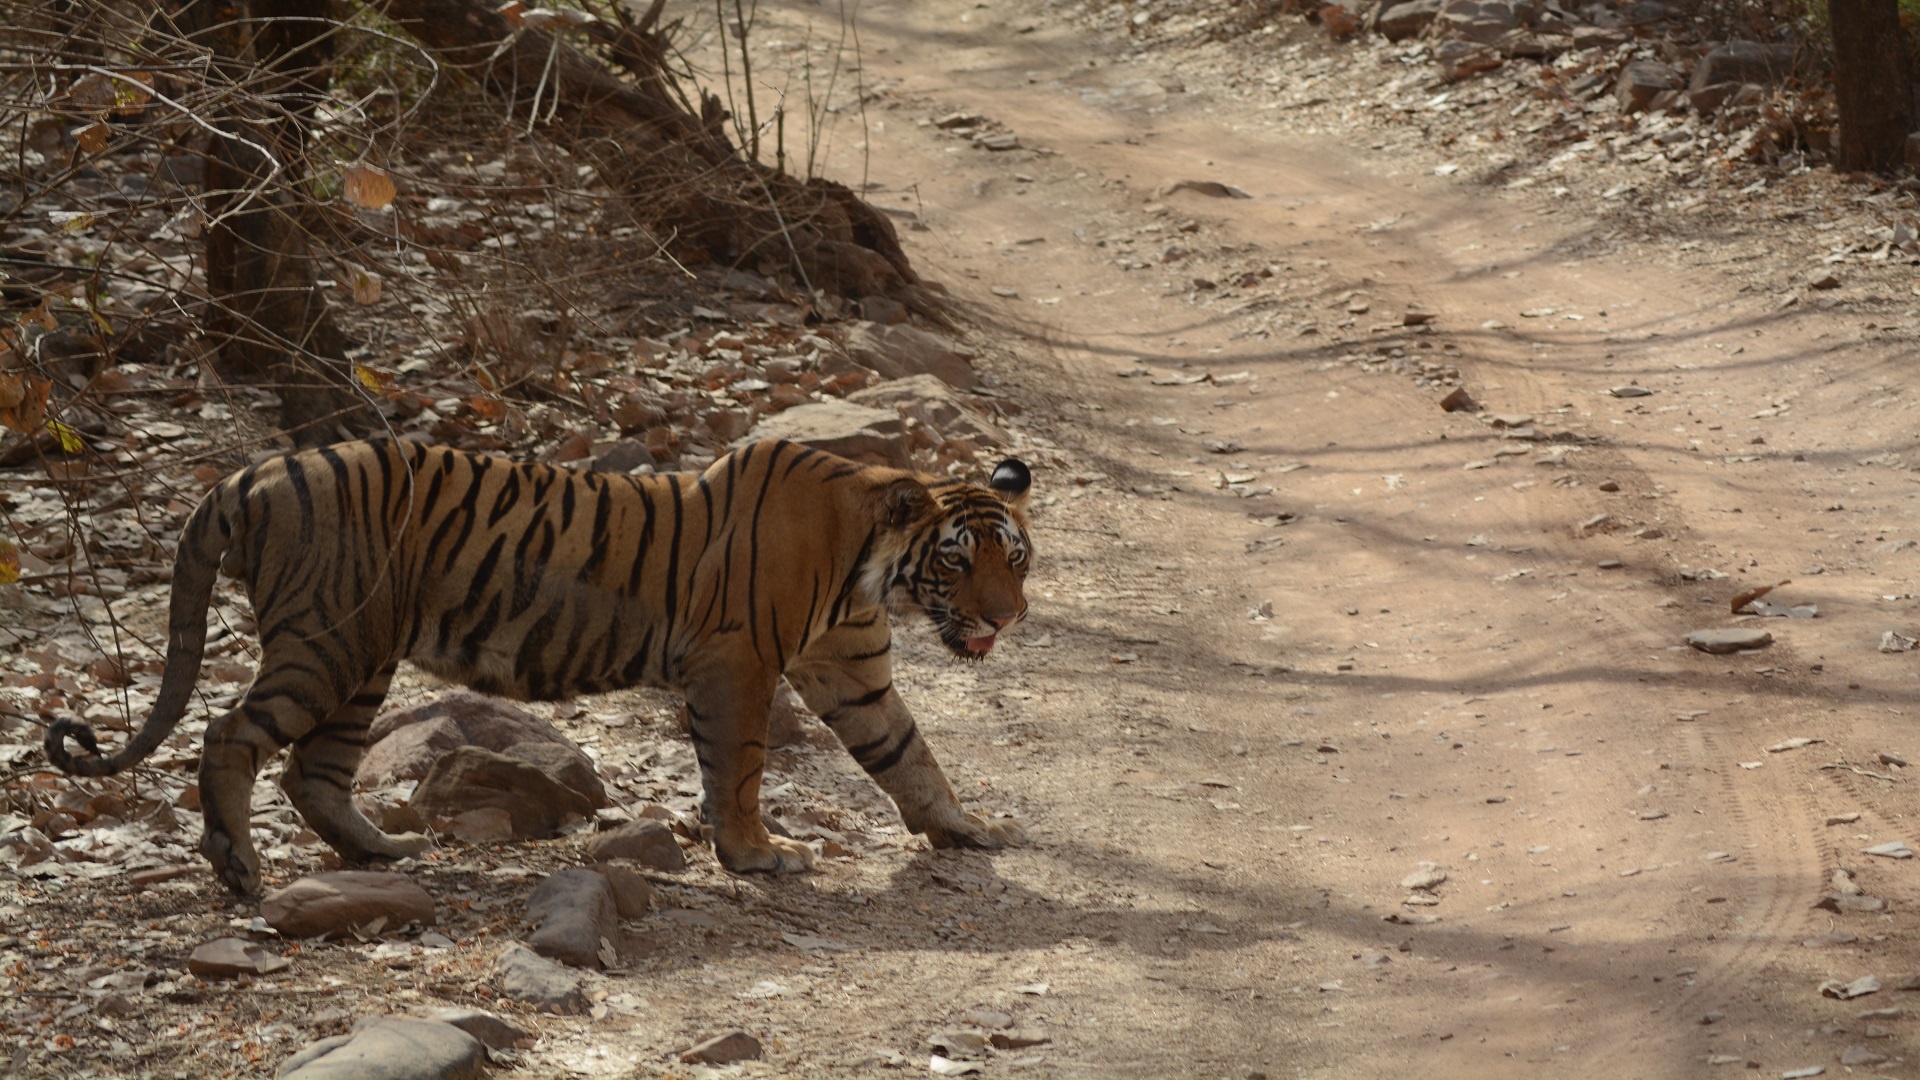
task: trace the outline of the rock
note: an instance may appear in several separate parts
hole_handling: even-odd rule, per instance
[[[890,297],[876,294],[860,298],[856,303],[862,318],[873,323],[890,325],[906,323],[909,317],[909,312],[905,305]]]
[[[527,919],[539,925],[526,941],[536,953],[575,967],[598,969],[606,965],[604,955],[621,936],[615,899],[607,877],[585,868],[571,868],[555,872],[542,881],[527,900]]]
[[[505,842],[515,838],[512,814],[500,807],[482,807],[457,814],[446,821],[446,831],[462,842],[475,845]]]
[[[504,996],[533,1006],[540,1010],[561,1014],[577,1014],[585,1011],[587,1004],[578,976],[555,962],[539,955],[523,945],[514,942],[502,950],[495,963],[496,987]]]
[[[549,777],[586,796],[598,808],[612,805],[592,760],[574,746],[540,742],[511,745],[504,752],[507,757],[534,765]]]
[[[1022,1049],[1049,1043],[1052,1037],[1038,1031],[1020,1029],[1022,1030],[998,1031],[989,1034],[989,1043],[998,1050]]]
[[[1614,398],[1634,398],[1650,396],[1655,391],[1630,383],[1610,388],[1609,393]]]
[[[695,1064],[725,1065],[736,1061],[758,1059],[762,1056],[762,1047],[759,1041],[741,1030],[708,1039],[682,1052],[679,1059],[684,1063]]]
[[[982,417],[964,398],[944,383],[930,375],[919,375],[879,385],[850,394],[846,400],[860,405],[893,410],[904,418],[910,418],[928,426],[946,439],[964,438],[982,447],[1007,446],[1011,440],[1005,431]]]
[[[1817,909],[1827,910],[1837,913],[1876,913],[1885,912],[1887,905],[1883,899],[1855,893],[1836,892],[1825,895],[1813,905]]]
[[[1689,89],[1688,96],[1689,103],[1695,110],[1703,115],[1711,115],[1718,110],[1729,101],[1737,99],[1750,84],[1728,82],[1715,84],[1695,89]]]
[[[1727,654],[1766,647],[1773,643],[1773,637],[1769,631],[1754,628],[1699,629],[1689,633],[1684,640],[1686,644],[1697,650],[1712,654]]]
[[[606,877],[614,898],[616,910],[620,918],[637,918],[646,913],[654,905],[655,891],[651,883],[635,869],[620,862],[607,862],[599,867],[599,872]]]
[[[1435,20],[1443,5],[1443,0],[1404,0],[1386,8],[1377,19],[1376,28],[1390,41],[1396,42],[1421,35]]]
[[[1797,48],[1788,44],[1770,45],[1757,42],[1735,41],[1718,45],[1709,50],[1695,65],[1690,83],[1691,90],[1701,90],[1714,85],[1750,83],[1765,86],[1777,85],[1794,73]]]
[[[469,744],[502,753],[522,743],[550,743],[579,751],[559,729],[510,703],[461,689],[419,706],[388,712],[376,718],[368,730],[368,750],[356,774],[356,785],[369,788],[384,787],[401,780],[422,780],[437,760],[458,745]],[[434,727],[388,747],[388,742],[410,727],[433,722]],[[581,753],[580,758],[590,771],[593,763]],[[438,721],[451,722],[451,731]],[[457,731],[458,741],[452,738],[452,731]]]
[[[436,918],[433,898],[410,878],[398,873],[370,871],[332,871],[307,876],[264,896],[259,911],[266,923],[287,938],[327,937],[383,920],[383,927],[393,930],[412,922],[431,926]]]
[[[1448,873],[1430,864],[1422,864],[1420,867],[1403,878],[1400,884],[1401,888],[1412,890],[1431,890],[1448,880]]]
[[[534,1041],[534,1034],[512,1022],[485,1010],[458,1006],[442,1006],[427,1010],[423,1015],[424,1019],[451,1025],[464,1031],[492,1050],[508,1050]]]
[[[778,438],[798,442],[865,463],[904,467],[907,462],[904,421],[894,412],[836,400],[803,405],[762,418],[738,445],[763,439]]]
[[[1840,288],[1841,279],[1830,269],[1823,268],[1810,273],[1807,278],[1807,285],[1811,288],[1818,290],[1828,290]]]
[[[846,334],[844,348],[851,359],[890,380],[909,378],[916,375],[930,375],[957,389],[968,390],[978,385],[978,379],[969,361],[972,352],[941,336],[906,324],[884,325],[861,323],[853,326]]]
[[[1878,992],[1882,989],[1881,983],[1876,976],[1868,974],[1846,983],[1836,980],[1828,980],[1819,986],[1820,993],[1824,996],[1847,1000]]]
[[[1492,44],[1509,31],[1521,25],[1522,18],[1514,3],[1509,0],[1445,0],[1436,18],[1442,34],[1485,45]]]
[[[1897,859],[1907,859],[1913,857],[1913,851],[1902,841],[1890,841],[1861,849],[1862,853]]]
[[[569,814],[590,817],[597,808],[592,799],[552,778],[536,765],[472,744],[457,748],[437,762],[413,794],[412,807],[432,817],[451,817],[473,809],[494,808],[506,810],[511,818],[515,838],[550,838]]]
[[[1630,113],[1654,110],[1662,107],[1659,102],[1662,96],[1669,92],[1676,92],[1683,84],[1679,71],[1670,65],[1656,61],[1641,60],[1629,63],[1622,70],[1616,83],[1616,94],[1623,110]]]
[[[1843,1066],[1856,1067],[1880,1064],[1889,1060],[1888,1056],[1873,1050],[1863,1045],[1853,1045],[1847,1047],[1840,1055],[1839,1061]]]
[[[586,843],[587,855],[599,863],[617,859],[628,859],[646,866],[669,872],[678,872],[686,868],[685,856],[670,826],[658,820],[642,818],[593,835]]]
[[[434,717],[404,727],[369,747],[356,772],[356,785],[369,788],[386,787],[401,781],[422,779],[436,760],[469,741],[456,723],[447,717]]]
[[[488,1060],[485,1046],[474,1036],[452,1024],[408,1017],[380,1016],[362,1024],[350,1035],[333,1037],[308,1046],[285,1061],[276,1073],[277,1080],[477,1080],[484,1076]]]
[[[629,473],[641,466],[653,466],[655,461],[645,442],[634,438],[624,438],[615,442],[594,458],[590,468],[592,472]]]
[[[290,961],[273,953],[264,947],[239,938],[225,937],[206,942],[194,948],[186,964],[190,973],[204,979],[234,978],[240,975],[259,976],[270,974],[291,967]]]
[[[1590,26],[1576,26],[1572,31],[1572,44],[1574,49],[1612,49],[1624,44],[1631,39],[1631,35],[1626,31],[1617,28]]]

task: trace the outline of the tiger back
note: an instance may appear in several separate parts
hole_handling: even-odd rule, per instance
[[[704,473],[639,476],[585,472],[397,441],[342,444],[275,457],[222,480],[188,518],[176,558],[166,668],[153,711],[124,749],[102,757],[91,729],[66,719],[48,729],[48,758],[71,774],[111,774],[151,754],[183,715],[201,662],[216,568],[239,578],[254,608],[261,653],[257,676],[237,707],[209,723],[200,765],[204,853],[223,882],[243,894],[260,889],[260,866],[248,833],[256,773],[281,748],[289,749],[282,784],[309,826],[349,862],[408,856],[430,846],[426,836],[384,834],[352,804],[351,787],[370,724],[402,659],[475,690],[521,700],[552,700],[641,684],[672,690],[685,697],[716,855],[732,871],[795,871],[812,864],[805,844],[767,834],[757,809],[770,701],[783,674],[896,804],[907,826],[939,846],[997,847],[1022,838],[1011,822],[989,823],[963,810],[891,682],[890,597],[921,609],[954,655],[979,660],[1027,610],[1022,586],[1031,556],[1025,513],[1030,471],[1009,458],[983,486],[857,463],[782,440],[751,444],[717,459]]]

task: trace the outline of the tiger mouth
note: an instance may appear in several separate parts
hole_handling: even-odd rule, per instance
[[[969,638],[964,641],[964,653],[972,657],[984,657],[991,651],[997,639],[997,634],[989,634],[984,636]]]

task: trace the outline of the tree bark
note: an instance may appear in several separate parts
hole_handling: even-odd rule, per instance
[[[771,263],[792,268],[806,285],[849,298],[887,295],[922,313],[939,319],[945,305],[920,282],[901,247],[891,222],[842,185],[818,178],[803,181],[742,157],[726,134],[727,113],[718,98],[702,91],[697,106],[685,98],[665,66],[666,40],[655,27],[661,5],[658,1],[637,24],[597,27],[596,37],[634,78],[622,80],[595,58],[544,32],[526,29],[517,33],[485,0],[386,0],[386,15],[437,55],[445,65],[474,73],[488,90],[517,109],[533,109],[536,86],[542,115],[558,99],[551,135],[593,164],[605,181],[630,193],[656,231],[718,262],[748,266]]]
[[[1834,50],[1834,78],[1840,126],[1837,166],[1846,170],[1889,171],[1899,166],[1904,158],[1906,137],[1913,127],[1911,86],[1907,39],[1900,24],[1897,0],[1828,0],[1829,24]]]
[[[216,71],[248,93],[233,95],[230,113],[213,120],[225,137],[215,138],[209,151],[205,184],[211,225],[206,231],[206,275],[209,303],[203,325],[220,370],[236,379],[269,385],[282,397],[281,424],[297,445],[314,445],[372,431],[374,414],[352,383],[346,352],[352,343],[338,326],[322,291],[306,230],[306,131],[312,112],[327,93],[333,49],[329,0],[192,0],[174,15],[180,28],[213,52]]]

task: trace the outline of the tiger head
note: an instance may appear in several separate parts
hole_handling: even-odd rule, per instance
[[[960,481],[923,482],[915,477],[896,480],[886,490],[887,517],[908,536],[904,551],[893,562],[889,591],[925,611],[943,643],[959,658],[978,661],[990,652],[999,633],[1017,623],[1028,610],[1022,586],[1030,568],[1030,546],[1026,515],[1031,475],[1025,463],[1009,458],[995,467],[987,487]]]

